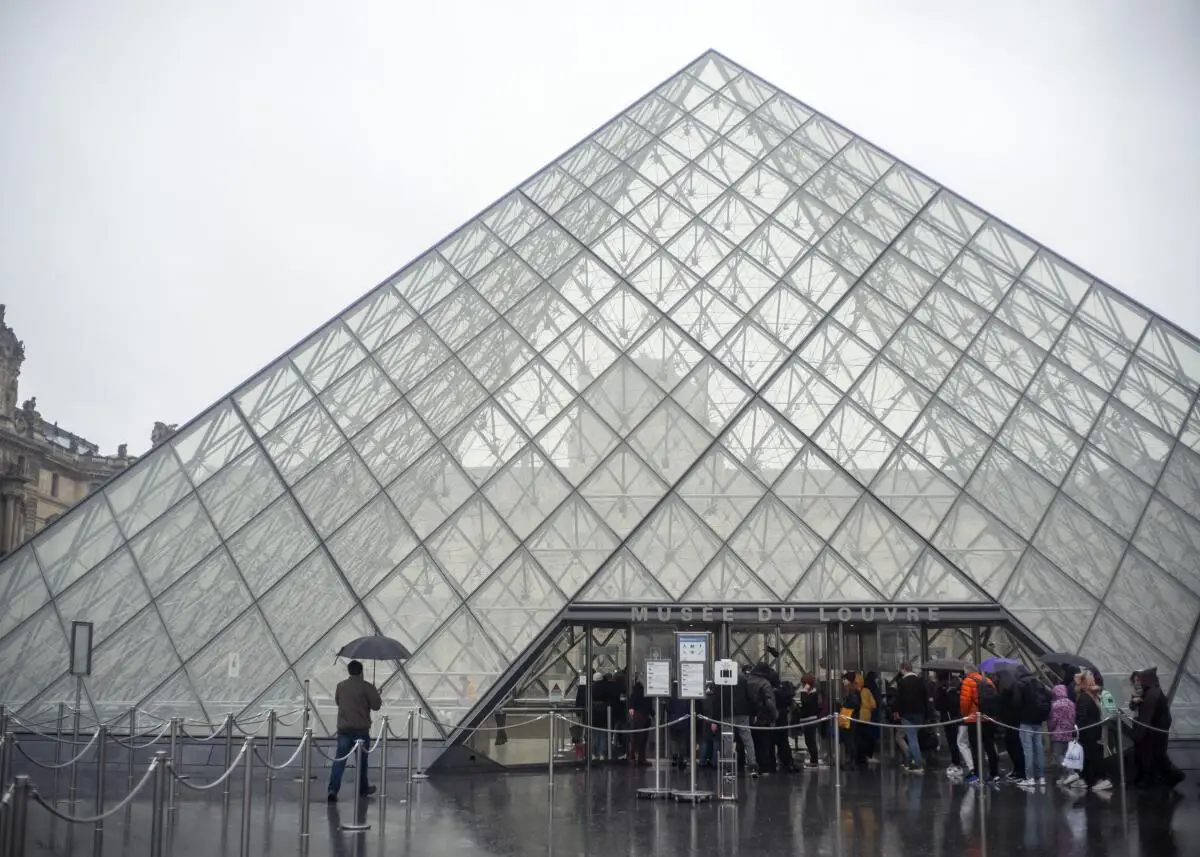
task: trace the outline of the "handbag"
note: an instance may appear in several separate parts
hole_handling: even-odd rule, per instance
[[[839,714],[838,723],[840,729],[849,729],[851,724],[851,719],[856,711],[851,707],[842,707]]]
[[[1076,738],[1069,743],[1063,761],[1063,765],[1066,769],[1077,772],[1082,771],[1084,764],[1084,751],[1082,746],[1078,740],[1078,730],[1076,730]]]

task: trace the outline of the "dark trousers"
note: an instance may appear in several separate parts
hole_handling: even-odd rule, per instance
[[[1089,788],[1104,777],[1104,753],[1103,746],[1098,739],[1098,735],[1080,740],[1084,753],[1084,765],[1080,775]]]
[[[779,728],[769,733],[779,765],[783,770],[792,770],[794,765],[791,748],[788,738],[788,731],[784,728]],[[786,720],[776,724],[780,727],[786,726]]]
[[[365,793],[368,787],[368,774],[367,757],[365,752],[370,746],[370,735],[365,732],[338,732],[335,758],[342,759],[332,763],[328,791],[331,795],[335,795],[339,793],[346,764],[345,756],[350,753],[357,740],[362,740],[364,751],[360,760],[354,760],[359,766],[359,787],[360,793]]]
[[[803,727],[803,732],[805,744],[809,758],[809,762],[814,765],[818,763],[819,759],[818,752],[818,742],[817,731],[819,727],[816,725],[807,725]]]
[[[953,765],[959,767],[963,767],[963,761],[957,743],[958,728],[957,724],[944,726],[944,731],[947,743],[950,749],[951,760]]]
[[[999,776],[999,761],[996,746],[996,727],[986,723],[982,727],[983,750],[986,755],[988,769],[987,774],[988,778]],[[975,761],[976,772],[983,777],[983,761],[980,755],[977,738],[977,726],[973,723],[967,723],[968,737],[972,755]]]
[[[628,723],[629,729],[638,730],[626,736],[629,742],[628,758],[631,763],[643,764],[647,762],[646,753],[649,734],[646,730],[649,724],[649,716],[642,712],[636,712]]]
[[[1026,761],[1023,747],[1021,743],[1019,730],[1015,728],[1007,728],[1003,729],[1005,748],[1012,764],[1012,770],[1015,776],[1021,779],[1026,778]]]
[[[755,749],[755,754],[760,772],[767,773],[775,773],[776,767],[772,737],[770,732],[755,728],[752,733]]]

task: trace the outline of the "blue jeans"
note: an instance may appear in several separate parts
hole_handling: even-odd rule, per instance
[[[357,740],[363,740],[364,750],[370,747],[370,737],[368,733],[348,732],[338,732],[335,758],[345,757],[351,750]],[[335,795],[339,794],[346,761],[334,761],[332,765],[328,790],[330,794]],[[367,758],[364,753],[359,770],[359,787],[360,793],[365,793],[368,786]]]
[[[919,731],[918,727],[924,725],[924,717],[920,715],[911,715],[900,719],[905,728],[909,761],[915,765],[924,765],[919,745]]]
[[[1044,743],[1040,732],[1043,728],[1043,724],[1021,724],[1020,738],[1026,762],[1026,776],[1033,779],[1044,778],[1046,765]],[[1039,730],[1037,732],[1025,730]]]

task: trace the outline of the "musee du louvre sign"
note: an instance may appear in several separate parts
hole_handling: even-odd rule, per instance
[[[637,605],[628,609],[633,622],[663,622],[702,623],[755,621],[766,624],[802,621],[857,623],[941,623],[953,618],[943,606],[927,605],[898,604],[824,605],[816,604],[767,606],[681,605]]]

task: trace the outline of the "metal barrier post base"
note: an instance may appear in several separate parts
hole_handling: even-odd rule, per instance
[[[725,801],[738,801],[737,766],[736,758],[729,759],[719,758],[717,764],[718,790],[718,800]]]
[[[339,829],[355,833],[363,832],[370,829],[370,825],[366,820],[366,809],[362,803],[363,797],[360,786],[361,766],[366,765],[366,754],[367,750],[360,738],[356,745],[354,756],[355,763],[353,777],[354,797],[351,821],[344,821],[339,824]]]

